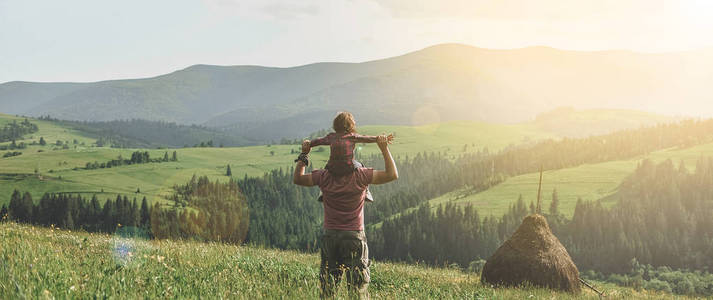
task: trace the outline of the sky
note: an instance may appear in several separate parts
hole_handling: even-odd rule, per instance
[[[622,49],[643,52],[665,52],[713,48],[713,0],[386,0],[245,0],[165,0],[136,1],[66,0],[60,1],[0,0],[0,83],[11,81],[70,81],[81,82],[157,76],[197,64],[234,65],[258,65],[286,67],[326,61],[358,62],[395,56],[441,43],[462,43],[484,48],[507,49],[531,46],[546,46],[571,50],[599,50]]]

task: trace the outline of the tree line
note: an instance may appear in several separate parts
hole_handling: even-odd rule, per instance
[[[248,207],[245,197],[240,191],[237,182],[232,179],[224,183],[218,181],[212,182],[205,176],[198,177],[194,175],[188,183],[174,186],[174,194],[170,197],[174,202],[173,207],[163,208],[159,203],[155,203],[151,212],[151,229],[155,238],[171,238],[194,239],[204,241],[215,241],[240,244],[245,240],[248,230],[249,218]],[[185,208],[181,209],[179,203],[186,203]]]
[[[99,163],[98,161],[92,162],[86,162],[85,169],[89,170],[101,168],[109,168],[116,167],[124,165],[141,164],[146,163],[156,163],[174,161],[178,161],[177,157],[177,153],[175,150],[170,158],[169,157],[167,150],[162,158],[158,158],[152,159],[148,151],[136,151],[132,153],[131,158],[125,160],[120,154],[117,159],[116,159],[105,162]]]
[[[38,127],[36,124],[32,123],[26,118],[24,120],[18,123],[16,119],[0,128],[0,142],[15,141],[13,140],[21,139],[24,135],[36,132],[38,131]]]
[[[113,200],[109,199],[100,202],[97,196],[93,195],[89,200],[79,195],[60,193],[45,193],[35,205],[30,193],[14,190],[8,207],[4,205],[0,210],[1,215],[18,222],[47,226],[52,226],[72,230],[82,229],[91,232],[98,232],[113,233],[119,227],[131,228],[137,232],[149,232],[150,226],[150,217],[151,209],[144,196],[139,206],[136,198],[130,201],[128,197],[119,195]]]
[[[655,267],[666,266],[676,269],[692,269],[713,271],[713,187],[713,158],[700,158],[697,163],[694,171],[690,172],[682,162],[677,166],[670,160],[656,164],[649,160],[644,160],[632,175],[627,178],[620,187],[618,204],[611,208],[603,207],[600,201],[592,202],[578,201],[572,220],[559,226],[558,233],[563,239],[575,261],[584,268],[597,270],[607,273],[623,273],[628,271],[627,265],[632,258],[636,258],[640,263],[651,265]]]
[[[249,221],[248,206],[236,182],[232,180],[226,183],[212,182],[206,177],[193,177],[187,184],[174,186],[173,198],[179,198],[188,203],[188,207],[170,206],[162,206],[159,202],[149,205],[145,196],[139,206],[135,197],[131,202],[127,196],[117,195],[115,200],[108,199],[101,203],[95,194],[89,200],[77,194],[47,193],[35,204],[29,192],[13,191],[9,206],[3,205],[0,209],[0,219],[8,219],[18,222],[46,226],[54,226],[65,229],[93,232],[115,233],[120,226],[123,234],[134,234],[154,238],[192,239],[203,241],[216,241],[242,244],[247,234]]]
[[[216,145],[233,146],[257,145],[258,141],[253,141],[240,136],[237,131],[222,130],[199,125],[182,125],[174,122],[158,121],[152,121],[140,119],[105,121],[80,121],[60,120],[47,115],[38,119],[56,122],[62,126],[81,131],[87,135],[96,139],[98,147],[109,146],[116,148],[129,148],[188,147],[201,144],[206,145],[206,141],[210,141]]]

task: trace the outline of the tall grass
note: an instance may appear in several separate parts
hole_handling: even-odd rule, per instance
[[[66,231],[53,228],[42,228],[6,222],[0,224],[0,299],[75,298],[285,298],[314,299],[319,297],[318,278],[318,255],[265,249],[255,247],[185,241],[161,241],[124,238],[118,235],[93,234]],[[397,299],[552,299],[597,299],[596,295],[588,291],[576,296],[538,288],[494,288],[481,285],[477,275],[457,270],[381,262],[374,262],[372,266],[372,280],[369,290],[372,298]],[[612,298],[639,298],[671,299],[672,295],[644,292],[607,285],[602,286]],[[342,283],[338,295],[339,299],[346,297],[346,289]]]

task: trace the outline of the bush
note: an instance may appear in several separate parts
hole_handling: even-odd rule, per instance
[[[20,155],[23,153],[21,152],[14,151],[12,152],[8,152],[3,155],[3,158],[11,157]]]
[[[673,292],[670,286],[667,282],[665,282],[657,279],[653,279],[645,283],[644,287],[648,290],[652,290],[661,291],[669,293]]]
[[[690,295],[695,293],[695,289],[693,283],[688,279],[683,279],[676,284],[673,290],[675,294],[676,293],[679,294]]]
[[[621,286],[628,286],[629,284],[629,280],[628,276],[624,275],[615,274],[611,274],[607,279],[608,282],[614,283]]]
[[[479,260],[471,261],[470,263],[467,270],[472,273],[480,273],[482,270],[486,262],[486,261],[482,259],[477,259]]]

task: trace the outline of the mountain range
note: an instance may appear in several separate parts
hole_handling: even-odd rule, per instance
[[[11,82],[0,84],[0,112],[31,116],[50,115],[54,118],[73,120],[104,121],[123,119],[144,119],[203,125],[242,132],[245,137],[254,139],[296,137],[328,127],[335,112],[345,110],[353,112],[360,124],[413,125],[452,120],[472,120],[501,123],[508,123],[532,120],[537,114],[562,106],[581,108],[624,108],[676,115],[713,116],[713,51],[708,50],[672,53],[650,54],[625,51],[570,51],[544,47],[532,47],[508,50],[485,49],[459,44],[441,44],[392,58],[358,63],[318,63],[289,68],[197,65],[157,77],[84,83],[57,83]]]

